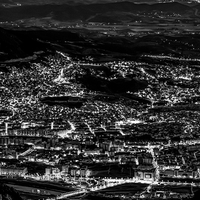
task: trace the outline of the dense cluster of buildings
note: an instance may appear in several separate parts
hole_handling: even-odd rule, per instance
[[[130,141],[130,134],[122,128],[114,126],[97,127],[92,131],[84,124],[74,126],[78,129],[72,129],[70,134],[66,134],[63,138],[59,134],[65,130],[61,128],[54,128],[50,122],[50,127],[41,129],[42,131],[35,134],[29,132],[30,127],[21,128],[19,132],[10,131],[7,125],[4,126],[6,134],[1,136],[1,140],[6,135],[7,140],[1,143],[2,152],[0,155],[1,175],[12,176],[27,176],[32,174],[32,176],[40,176],[42,180],[66,180],[86,179],[91,178],[95,179],[102,178],[133,178],[137,180],[152,181],[170,181],[171,178],[174,181],[180,181],[180,179],[188,179],[191,181],[197,181],[200,177],[200,158],[198,141],[193,140],[186,142],[178,141],[180,142],[173,141],[169,142],[140,140]],[[149,126],[138,124],[132,124],[133,135],[136,131],[141,131]],[[38,170],[31,171],[31,164],[26,163],[44,163],[43,167]],[[18,144],[11,142],[14,136],[20,140]],[[31,135],[33,141],[26,140]],[[12,164],[8,160],[16,160]]]
[[[23,168],[17,167],[17,168],[14,166],[5,167],[7,166],[1,166],[0,169],[0,175],[3,176],[1,175],[10,176],[21,176],[21,177],[25,176],[27,172],[27,168]]]
[[[188,88],[180,87],[180,84],[189,84],[187,79],[193,79],[192,74],[200,75],[198,71],[188,67],[171,70],[172,66],[165,68],[166,66],[155,65],[154,70],[150,70],[151,66],[147,66],[142,63],[120,61],[107,63],[104,67],[111,68],[111,79],[127,76],[132,76],[142,80],[146,80],[150,83],[145,90],[128,94],[150,99],[151,105],[144,105],[134,100],[108,95],[90,91],[74,81],[77,73],[84,73],[78,61],[72,61],[67,57],[57,57],[49,56],[42,64],[33,63],[30,70],[13,68],[10,74],[1,74],[3,80],[2,84],[7,85],[7,89],[3,88],[3,106],[13,111],[13,115],[3,122],[0,126],[0,176],[10,176],[33,177],[42,180],[77,180],[130,179],[138,181],[146,181],[150,183],[157,182],[193,182],[198,186],[200,182],[200,168],[199,135],[200,127],[197,122],[200,118],[199,112],[194,112],[190,110],[176,110],[178,104],[184,101],[198,105],[198,98],[189,98],[190,93],[194,97],[199,89],[194,84]],[[78,96],[84,96],[88,99],[81,108],[71,108],[58,105],[52,106],[47,106],[40,101],[41,97],[46,96],[67,95]],[[100,73],[94,69],[102,67],[94,66],[91,72],[103,78],[104,72]],[[163,110],[163,107],[167,107],[172,110]],[[173,79],[169,85],[169,78]],[[28,79],[31,85],[26,84]],[[11,99],[10,94],[14,95]]]

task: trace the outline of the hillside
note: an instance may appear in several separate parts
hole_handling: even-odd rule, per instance
[[[78,35],[79,34],[68,32],[70,31],[46,31],[40,30],[30,31],[32,30],[26,31],[16,31],[6,30],[2,28],[0,28],[0,61],[4,61],[6,60],[13,59],[22,58],[34,55],[34,52],[41,51],[46,52],[50,52],[55,50],[55,47],[49,43],[53,42],[52,43],[60,41],[78,41],[83,39]],[[60,45],[57,45],[56,49],[58,49]]]
[[[45,45],[37,41],[33,38],[23,35],[17,34],[14,32],[0,28],[0,61],[6,60],[8,59],[21,58],[26,57],[32,55],[34,51],[45,50]]]
[[[2,200],[8,200],[6,199],[15,200],[23,200],[17,191],[13,188],[1,183],[0,186],[0,196]]]

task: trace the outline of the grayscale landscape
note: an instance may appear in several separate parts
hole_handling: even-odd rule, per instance
[[[200,2],[187,0],[178,1],[164,0],[97,0],[0,0],[0,141],[0,200],[56,200],[60,199],[105,200],[158,199],[199,199],[200,195],[200,52]]]

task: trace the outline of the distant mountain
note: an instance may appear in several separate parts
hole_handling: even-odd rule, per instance
[[[134,3],[146,3],[150,4],[155,3],[162,3],[171,2],[171,0],[55,0],[33,0],[0,0],[0,6],[9,7],[17,6],[30,5],[36,5],[53,4],[65,4],[72,5],[89,4],[106,3],[121,2],[128,1]],[[197,2],[198,4],[198,0],[173,0],[176,2],[186,3]]]
[[[21,58],[33,55],[38,59],[43,56],[36,53],[38,51],[46,53],[53,53],[57,50],[58,51],[64,52],[72,56],[80,57],[91,56],[97,61],[102,62],[106,60],[116,60],[121,58],[134,59],[132,60],[139,59],[141,55],[149,54],[152,55],[173,55],[177,56],[184,55],[189,55],[192,57],[199,57],[199,53],[198,48],[200,44],[199,35],[185,36],[178,34],[176,37],[159,34],[160,35],[148,35],[141,37],[126,37],[122,36],[108,37],[94,37],[86,32],[84,35],[84,30],[80,33],[74,33],[64,30],[55,31],[55,30],[7,30],[0,28],[0,61],[5,61],[11,59]],[[100,90],[102,80],[97,80],[100,84]],[[188,49],[188,42],[190,45],[191,49]],[[112,87],[110,84],[110,89],[111,91]]]
[[[36,5],[53,4],[66,4],[70,5],[87,4],[106,3],[121,2],[126,1],[124,0],[55,0],[33,0],[0,0],[0,5],[6,7],[18,6],[25,5]],[[129,2],[146,3],[155,3],[160,1],[158,0],[128,0]]]
[[[100,16],[114,12],[128,13],[132,13],[134,14],[143,12],[155,12],[153,11],[172,13],[182,14],[193,13],[195,9],[190,6],[175,2],[171,3],[159,3],[148,5],[150,4],[137,4],[129,2],[117,2],[113,3],[109,3],[82,5],[51,5],[52,4],[44,5],[37,5],[19,6],[7,8],[5,7],[0,7],[0,21],[12,21],[24,19],[37,18],[45,18],[47,17],[55,20],[62,21],[81,20],[86,21],[92,18],[97,18],[98,14]]]

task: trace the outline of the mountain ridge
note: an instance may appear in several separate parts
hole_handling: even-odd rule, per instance
[[[30,5],[14,7],[8,8],[0,7],[0,21],[10,21],[21,20],[31,18],[42,18],[49,17],[55,20],[65,21],[76,20],[86,20],[92,16],[96,14],[102,14],[109,13],[114,11],[135,13],[146,12],[151,12],[155,11],[182,14],[194,12],[197,8],[194,6],[190,6],[176,2],[168,3],[158,3],[150,5],[148,4],[137,4],[126,1],[122,2],[118,2],[101,4],[77,5],[74,6],[65,4],[63,5],[53,5],[49,4],[45,5]]]
[[[0,0],[0,6],[9,7],[16,6],[31,5],[35,5],[52,4],[59,4],[57,5],[64,4],[72,5],[89,4],[104,3],[121,2],[128,1],[134,3],[151,3],[149,4],[156,3],[161,3],[161,1],[159,0],[56,0],[56,2],[53,0],[33,0],[35,1],[29,0]],[[191,0],[185,0],[179,1],[181,0],[176,0],[176,2],[188,3]],[[192,2],[199,2],[197,1],[191,1]],[[163,1],[164,3],[164,0]]]

